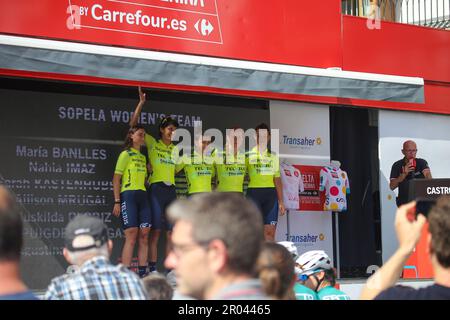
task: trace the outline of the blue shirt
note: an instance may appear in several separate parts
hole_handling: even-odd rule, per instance
[[[374,300],[450,300],[450,287],[446,287],[438,284],[434,284],[427,287],[417,289],[405,286],[399,285],[392,287],[381,292]]]
[[[136,274],[129,270],[124,265],[112,265],[104,256],[97,256],[87,261],[75,272],[71,274],[66,274],[52,280],[45,295],[44,299],[49,300],[146,300],[148,297],[142,283]]]
[[[0,295],[0,300],[39,300],[31,291],[28,291],[24,292],[12,294],[6,295]]]

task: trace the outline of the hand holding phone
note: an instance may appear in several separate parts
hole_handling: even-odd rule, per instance
[[[422,233],[423,227],[426,222],[426,218],[422,215],[416,215],[417,205],[416,200],[405,204],[399,207],[396,213],[395,226],[397,237],[399,244],[399,248],[403,252],[411,253],[414,249],[418,242]]]

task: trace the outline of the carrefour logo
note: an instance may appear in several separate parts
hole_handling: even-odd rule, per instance
[[[303,235],[291,235],[289,240],[295,243],[315,243],[318,241],[323,241],[325,240],[325,236],[322,232],[318,235],[312,235],[308,233],[309,234]]]
[[[291,147],[312,147],[316,145],[320,145],[322,144],[322,140],[320,137],[314,138],[309,137],[305,136],[306,137],[292,137],[287,135],[283,135],[282,138],[282,143]]]

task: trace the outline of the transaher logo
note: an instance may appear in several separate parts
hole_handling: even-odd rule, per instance
[[[291,241],[297,244],[312,244],[316,243],[320,241],[324,241],[326,237],[325,236],[323,233],[317,234],[319,235],[313,234],[308,233],[306,234],[294,235],[290,235],[290,240],[288,241]]]
[[[291,148],[298,148],[307,149],[311,148],[315,146],[320,146],[323,142],[321,137],[313,138],[306,136],[300,137],[285,135],[283,135],[281,140],[283,144],[288,146]]]

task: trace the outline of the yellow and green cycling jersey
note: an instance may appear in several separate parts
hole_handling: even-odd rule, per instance
[[[214,154],[215,160],[215,165],[217,177],[217,183],[218,183],[216,191],[221,192],[243,192],[244,179],[246,174],[246,158],[244,153],[239,153],[236,155],[228,155],[223,151],[219,151]]]
[[[146,163],[146,159],[144,155],[134,148],[129,149],[121,152],[117,161],[115,169],[115,174],[122,175],[121,184],[121,193],[125,191],[134,190],[146,190],[145,185],[145,181],[147,173]]]
[[[268,151],[268,149],[261,153],[255,146],[251,151],[248,152],[246,160],[247,171],[249,176],[249,183],[248,188],[268,188],[275,187],[274,178],[280,178],[279,160],[278,156]]]
[[[214,162],[212,156],[203,156],[195,151],[189,156],[184,156],[181,162],[184,169],[185,174],[188,186],[188,194],[198,193],[203,192],[212,192],[212,179],[215,175]]]
[[[178,147],[172,144],[168,145],[164,144],[161,140],[156,140],[151,135],[145,134],[145,142],[147,147],[149,160],[152,168],[152,172],[149,178],[149,183],[151,184],[159,182],[163,182],[169,185],[175,185],[175,174],[182,169],[182,165],[180,165],[179,152]]]

